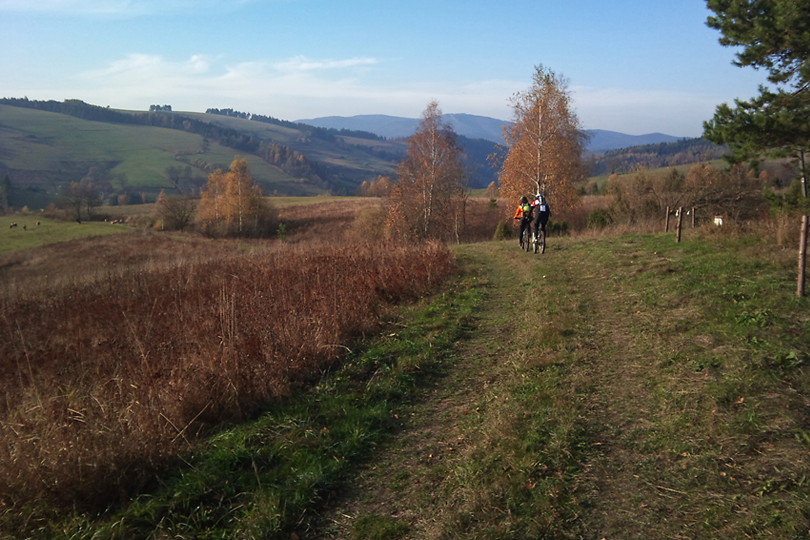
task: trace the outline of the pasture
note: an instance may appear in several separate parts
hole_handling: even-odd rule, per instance
[[[0,216],[0,255],[9,254],[30,249],[39,246],[95,236],[131,232],[131,228],[118,224],[99,222],[88,222],[80,223],[59,221],[40,217],[35,214],[20,214],[12,216]]]

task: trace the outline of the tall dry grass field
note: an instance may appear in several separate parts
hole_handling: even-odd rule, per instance
[[[329,241],[356,240],[387,241],[385,228],[386,214],[389,208],[389,199],[368,197],[352,199],[345,202],[326,201],[321,203],[316,197],[311,204],[288,206],[279,208],[279,219],[284,226],[287,239],[292,242],[307,242],[320,239]],[[491,240],[498,223],[508,211],[503,210],[503,201],[499,201],[494,205],[486,198],[470,197],[466,200],[464,228],[459,238],[460,242],[473,242]],[[452,225],[448,216],[448,228]]]
[[[184,242],[160,237],[150,240],[123,234],[115,247],[105,239],[104,250],[85,253],[79,266],[88,271],[63,280],[47,280],[27,288],[22,277],[0,299],[0,365],[5,375],[0,381],[0,504],[7,512],[35,500],[93,508],[104,507],[148,485],[158,471],[195,443],[196,438],[219,424],[248,417],[268,403],[289,394],[327,369],[356,337],[374,328],[387,302],[420,296],[442,281],[454,268],[448,249],[437,244],[378,246],[369,243],[333,244],[308,241],[293,245],[276,242],[242,253],[244,244],[188,239]],[[133,249],[127,265],[113,265],[109,253],[123,254]],[[152,256],[144,243],[158,247]]]

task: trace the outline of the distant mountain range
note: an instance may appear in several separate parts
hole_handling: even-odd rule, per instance
[[[350,117],[334,116],[298,120],[295,122],[317,127],[341,130],[365,131],[386,138],[409,137],[417,129],[420,119],[416,119],[384,115],[359,115]],[[592,129],[583,131],[590,137],[585,147],[589,153],[596,154],[612,150],[642,145],[675,142],[683,138],[659,133],[639,135],[631,135],[608,130]],[[457,134],[474,139],[482,139],[498,143],[503,143],[503,127],[510,122],[493,118],[468,114],[444,114],[443,119],[452,126]]]

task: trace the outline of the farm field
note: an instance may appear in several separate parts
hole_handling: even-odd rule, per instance
[[[232,537],[257,538],[675,538],[803,537],[810,529],[807,482],[810,451],[810,342],[807,298],[795,298],[795,252],[738,230],[688,229],[679,245],[671,234],[603,233],[551,238],[545,255],[520,253],[515,240],[463,244],[449,248],[392,246],[378,253],[351,243],[352,218],[375,206],[361,199],[339,212],[324,213],[319,204],[289,206],[289,241],[214,241],[187,235],[136,232],[44,246],[16,254],[30,271],[75,257],[96,263],[64,269],[82,278],[68,279],[71,303],[104,311],[100,322],[67,323],[92,329],[64,351],[74,355],[106,351],[135,360],[132,370],[108,375],[109,379],[149,388],[147,400],[160,405],[152,415],[130,404],[126,418],[144,428],[156,417],[159,435],[179,445],[181,457],[122,455],[104,438],[100,444],[119,473],[131,475],[131,484],[114,486],[102,466],[85,468],[85,479],[120,494],[110,506],[66,488],[79,504],[69,507],[22,504],[9,495],[9,470],[0,484],[0,532],[33,538]],[[8,390],[44,371],[38,351],[69,341],[63,330],[38,335],[34,307],[41,289],[15,273],[16,287],[2,298],[4,343],[15,343]],[[86,392],[61,380],[62,394],[29,393],[1,424],[7,436],[62,410],[62,436],[86,425],[114,429],[100,414],[115,385]],[[347,267],[361,274],[372,259],[383,263],[372,288],[384,287],[386,306],[346,335],[332,328],[334,320],[350,318],[339,307],[364,288],[336,270]],[[295,363],[303,372],[257,377],[274,382],[264,390],[242,385],[253,379],[271,333],[304,353]],[[203,345],[219,359],[220,375],[208,370],[172,387],[172,358],[195,356]],[[306,298],[328,307],[325,317],[289,317]],[[275,288],[281,259],[300,270],[283,279],[287,293]],[[60,476],[58,451],[38,474]],[[168,387],[187,398],[185,409],[166,401]],[[289,334],[255,322],[282,318]],[[214,388],[223,400],[211,402],[194,390]],[[199,301],[192,290],[209,282],[209,300]],[[48,314],[51,329],[72,321]],[[118,317],[121,343],[109,340]],[[187,296],[197,304],[191,309],[175,303]],[[41,496],[58,498],[60,491],[52,487]],[[173,312],[181,325],[159,317]],[[60,300],[51,295],[48,304],[55,312]],[[73,382],[83,379],[81,370],[68,374]],[[117,261],[133,271],[113,272]],[[90,279],[91,266],[107,268]],[[122,305],[133,310],[121,319]]]

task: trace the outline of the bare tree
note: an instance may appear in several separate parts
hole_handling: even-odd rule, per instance
[[[156,202],[156,213],[160,228],[168,230],[183,230],[191,223],[195,207],[194,199],[187,195],[168,195],[163,191],[161,191]]]
[[[101,204],[100,194],[93,183],[87,179],[84,179],[80,182],[71,182],[63,187],[60,201],[60,205],[68,212],[72,219],[80,222],[84,219],[92,219],[95,207]]]

